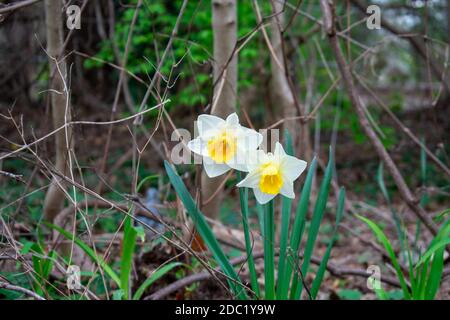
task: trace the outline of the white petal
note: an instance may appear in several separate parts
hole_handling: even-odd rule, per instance
[[[226,119],[227,126],[228,125],[234,126],[239,125],[239,119],[236,113],[233,113],[229,115]]]
[[[256,188],[252,190],[254,190],[254,194],[257,201],[261,204],[265,204],[274,198],[276,195],[264,193],[258,188]]]
[[[256,171],[260,168],[262,164],[266,163],[269,160],[267,154],[262,150],[257,150],[255,151],[247,152],[247,156],[246,161],[247,171],[251,172]]]
[[[295,157],[287,155],[286,155],[282,158],[281,163],[281,169],[283,174],[288,180],[292,182],[296,180],[306,168],[307,166],[307,162],[299,159]]]
[[[198,137],[188,142],[187,147],[193,152],[200,155],[207,155],[207,143],[200,138]]]
[[[247,164],[249,156],[249,152],[241,147],[241,146],[237,145],[237,150],[235,155],[229,160],[225,163],[228,165],[232,168],[240,171],[249,172]]]
[[[278,142],[276,142],[275,146],[274,155],[279,158],[281,158],[286,155],[286,153],[282,145]]]
[[[229,166],[225,164],[211,163],[207,163],[207,161],[204,161],[203,165],[207,176],[211,178],[219,176],[230,170],[230,167]]]
[[[197,126],[198,130],[200,136],[203,136],[206,132],[211,131],[216,131],[220,128],[224,126],[225,122],[226,121],[216,116],[205,114],[203,114],[198,116],[197,122]]]
[[[243,161],[240,156],[236,156],[226,162],[227,165],[234,169],[239,171],[248,172],[248,169],[247,164],[245,158]]]
[[[237,184],[237,187],[243,187],[254,188],[258,188],[260,179],[260,173],[256,171],[257,172],[250,173],[241,181]]]
[[[295,198],[294,187],[294,186],[293,182],[285,180],[284,181],[284,182],[280,191],[280,192],[282,195],[287,197],[293,199]]]
[[[256,150],[261,144],[263,140],[263,136],[255,130],[243,127],[241,127],[238,131],[237,141],[239,146],[244,149],[249,150]]]

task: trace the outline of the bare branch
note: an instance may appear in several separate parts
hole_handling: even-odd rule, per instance
[[[207,272],[203,272],[199,273],[193,274],[176,281],[161,289],[151,295],[144,298],[144,300],[159,300],[164,298],[170,294],[179,290],[193,283],[207,280],[211,278],[211,274]],[[355,276],[368,278],[372,274],[361,269],[341,268],[329,263],[328,262],[327,269],[332,275],[339,277],[350,276]],[[396,278],[388,276],[381,276],[380,281],[395,287],[400,287],[400,284]],[[247,260],[247,256],[242,256],[233,259],[230,261],[232,265],[237,265],[243,263]],[[322,258],[312,256],[311,262],[319,266],[322,260]],[[258,252],[253,254],[254,260],[260,259],[264,257],[264,252]]]
[[[14,11],[31,5],[40,1],[42,0],[25,0],[23,1],[10,4],[5,4],[5,6],[0,8],[0,14],[2,14],[9,13]]]
[[[35,298],[37,300],[47,300],[45,299],[34,292],[25,288],[14,285],[1,281],[0,282],[0,288],[13,291],[19,292],[31,297]]]
[[[334,23],[334,6],[330,6],[327,0],[321,0],[321,7],[325,21],[327,35],[343,80],[347,93],[358,116],[359,122],[369,140],[374,147],[379,157],[385,164],[392,176],[403,199],[410,208],[424,224],[433,235],[437,235],[438,228],[430,217],[418,203],[418,201],[412,193],[406,183],[401,173],[371,126],[357,91],[353,82],[351,71],[344,57],[335,32]],[[331,18],[333,21],[326,21]]]

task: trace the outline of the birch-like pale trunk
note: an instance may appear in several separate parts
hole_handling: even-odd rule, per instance
[[[63,47],[63,27],[62,14],[63,2],[59,0],[45,0],[46,25],[47,45],[47,54],[49,55],[50,77],[49,81],[50,95],[50,100],[53,123],[55,129],[64,125],[65,121],[70,121],[70,114],[67,102],[68,93],[64,90],[64,77],[66,77],[67,69],[65,61],[58,61],[56,65],[56,59],[61,56],[61,51]],[[64,183],[59,179],[54,177],[45,197],[44,208],[44,218],[48,221],[52,222],[56,216],[62,209],[64,204],[65,196],[63,189]],[[71,136],[71,130],[69,126],[66,130],[60,130],[54,135],[55,139],[55,149],[56,155],[55,164],[55,168],[60,174],[67,175],[69,168],[67,163],[68,155],[68,146],[66,140],[66,135],[70,146]]]
[[[305,114],[304,106],[300,105],[300,108],[303,114],[299,114],[296,105],[296,101],[287,77],[287,73],[285,69],[288,65],[283,49],[283,44],[281,30],[284,26],[284,22],[283,3],[279,1],[271,1],[273,13],[274,13],[273,22],[270,26],[271,35],[270,40],[273,50],[270,56],[271,60],[272,83],[271,84],[272,92],[271,96],[274,104],[280,111],[281,108],[283,118],[287,119],[299,116]],[[312,157],[312,149],[310,141],[309,127],[308,123],[302,123],[298,120],[285,120],[284,127],[288,131],[291,136],[297,154],[303,159],[309,162]]]
[[[213,78],[215,83],[211,114],[219,117],[224,118],[235,111],[237,88],[237,57],[236,55],[230,60],[237,42],[237,15],[236,0],[212,0],[212,7],[213,49]],[[202,201],[205,202],[219,189],[221,182],[225,179],[225,175],[214,178],[210,178],[206,176],[205,172],[202,172],[201,184],[202,186]],[[220,190],[216,196],[202,207],[202,211],[206,216],[217,219],[222,198]]]

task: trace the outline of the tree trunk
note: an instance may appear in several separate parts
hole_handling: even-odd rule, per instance
[[[50,75],[49,86],[52,90],[50,93],[50,100],[54,129],[58,128],[64,125],[65,121],[70,121],[70,111],[68,103],[68,92],[65,91],[64,83],[67,70],[65,61],[55,61],[62,55],[63,40],[62,1],[58,0],[45,0],[47,46],[47,54],[49,55]],[[65,196],[62,188],[64,184],[55,177],[52,182],[47,192],[44,205],[44,218],[48,221],[53,222],[54,218],[63,208]],[[67,164],[68,152],[66,137],[70,147],[71,135],[71,129],[67,127],[67,130],[60,130],[55,135],[55,146],[56,156],[55,169],[63,175],[67,175],[69,167]]]
[[[283,3],[276,1],[272,1],[272,10],[274,15],[273,22],[270,26],[271,34],[271,44],[273,47],[273,54],[271,54],[272,88],[272,93],[273,105],[278,105],[281,109],[284,120],[305,114],[304,106],[300,106],[302,114],[298,112],[295,99],[288,78],[288,74],[286,71],[288,64],[283,49],[283,45],[281,29],[284,27],[284,13],[280,13],[283,9]],[[284,127],[289,132],[298,155],[309,162],[311,160],[312,150],[310,142],[309,125],[298,120],[285,120]]]
[[[236,0],[212,0],[212,21],[214,46],[213,59],[213,78],[215,83],[211,114],[223,118],[235,111],[237,88],[237,56],[235,55],[231,60],[237,40]],[[202,202],[207,201],[217,190],[225,177],[210,178],[206,176],[205,172],[202,172],[202,177],[201,181],[202,189]],[[202,211],[206,216],[217,219],[222,198],[221,192],[217,192],[216,196],[202,207]]]

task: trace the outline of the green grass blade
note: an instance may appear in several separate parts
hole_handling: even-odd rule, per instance
[[[427,180],[427,158],[426,151],[424,147],[421,148],[421,153],[420,157],[421,161],[421,177],[422,183],[425,187]],[[427,145],[426,144],[425,140],[423,137],[421,140],[423,146]]]
[[[172,262],[161,267],[154,271],[151,276],[144,281],[137,290],[133,296],[133,300],[139,300],[142,296],[147,288],[174,268],[184,264],[177,262]]]
[[[411,299],[414,300],[423,300],[423,296],[425,291],[425,286],[426,276],[428,269],[428,264],[422,264],[421,266],[416,269],[417,274],[416,281],[416,285],[414,289],[412,287],[411,291],[412,295]]]
[[[429,199],[428,194],[426,190],[427,180],[427,160],[426,151],[424,147],[421,148],[420,161],[422,186],[425,190],[420,199],[420,206],[425,207],[427,204]],[[414,241],[413,246],[415,249],[417,246],[417,244],[420,238],[421,230],[421,220],[417,218],[416,224],[416,228]],[[423,146],[425,146],[425,140],[423,137],[421,140]]]
[[[298,263],[297,255],[303,234],[305,226],[306,219],[306,215],[308,211],[312,182],[314,175],[316,167],[317,161],[315,157],[311,163],[302,190],[300,199],[297,205],[296,213],[290,239],[290,252],[287,258],[288,262],[286,267],[285,278],[285,282],[290,282],[292,276],[292,272],[294,268]],[[294,276],[292,280],[291,291],[291,295],[293,295],[297,287],[298,281],[298,277]]]
[[[277,287],[277,299],[287,299],[288,292],[289,286],[290,278],[286,278],[287,271],[287,250],[289,231],[290,219],[290,215],[292,204],[292,199],[283,196],[282,201],[282,213],[281,226],[279,256],[278,270]]]
[[[252,254],[253,248],[252,238],[250,236],[250,229],[248,219],[248,188],[238,188],[240,196],[240,202],[242,217],[243,227],[245,239],[246,252],[247,256],[247,261],[249,269],[252,289],[256,296],[256,297],[260,297],[260,292],[259,288],[258,279],[255,266],[254,259]],[[241,179],[241,173],[237,172],[239,182]]]
[[[165,168],[171,183],[180,199],[184,205],[188,214],[192,219],[197,230],[200,235],[225,274],[229,277],[228,282],[232,291],[236,294],[239,299],[246,299],[247,297],[243,289],[242,283],[230,262],[220,246],[210,227],[203,216],[203,215],[199,210],[183,182],[179,176],[167,161],[164,161]]]
[[[356,215],[359,219],[366,223],[372,231],[375,234],[377,238],[385,248],[391,260],[393,266],[396,271],[405,299],[410,299],[411,297],[410,293],[403,274],[399,264],[396,257],[395,253],[390,242],[384,233],[379,226],[372,221],[366,218],[359,215]]]
[[[444,267],[444,257],[445,247],[441,247],[441,248],[435,251],[434,256],[432,261],[428,278],[426,282],[426,286],[424,295],[424,299],[430,300],[434,299],[438,291],[441,280]]]
[[[379,300],[387,300],[389,299],[387,294],[385,290],[383,289],[382,284],[380,281],[379,286],[380,287],[374,286],[374,290],[376,295]]]
[[[265,297],[267,300],[271,300],[275,299],[275,295],[274,262],[274,200],[271,200],[265,207],[265,219],[264,223],[265,227],[264,248],[264,261],[265,283]]]
[[[440,242],[450,237],[450,219],[447,219],[442,225],[438,233],[433,239],[429,245],[426,252],[431,251],[431,248]]]
[[[55,251],[53,250],[51,250],[48,254],[48,258],[46,259],[44,259],[42,267],[43,273],[42,275],[44,279],[48,279],[53,269],[54,263],[55,260],[57,255]]]
[[[292,200],[286,197],[282,197],[282,204],[281,227],[280,237],[279,260],[278,268],[277,287],[277,299],[287,299],[289,284],[290,279],[286,279],[285,275],[286,273],[286,260],[289,232],[290,218],[291,214]],[[287,154],[292,156],[293,154],[292,138],[287,130],[285,130],[285,139],[286,137],[285,149]]]
[[[414,265],[413,261],[412,252],[411,248],[408,247],[407,254],[408,262],[409,276],[411,291],[412,294],[414,298],[414,295],[417,291],[418,293],[419,280],[419,276],[415,274]]]
[[[450,244],[450,238],[445,238],[443,239],[438,241],[433,244],[424,254],[417,263],[418,264],[415,266],[419,266],[425,262],[426,260],[430,259],[433,254],[440,249]]]
[[[35,278],[35,282],[34,280],[33,284],[34,289],[38,295],[43,295],[43,289],[45,288],[47,279],[44,274],[44,270],[43,263],[45,259],[42,258],[37,256],[38,255],[33,254],[32,257],[32,263],[34,272],[38,275]],[[38,243],[33,243],[30,249],[31,249],[32,253],[35,253],[42,256],[45,255],[43,250],[40,244]]]
[[[120,276],[121,284],[120,288],[124,291],[124,299],[129,299],[130,295],[130,279],[133,257],[134,252],[136,243],[137,232],[133,226],[132,223],[131,217],[127,215],[125,218],[124,227],[124,235],[122,245],[122,250],[120,268]]]
[[[120,287],[121,282],[119,277],[107,263],[103,258],[97,256],[93,249],[92,249],[84,242],[78,238],[73,236],[73,234],[56,225],[45,222],[42,222],[49,227],[57,231],[67,239],[74,242],[77,246],[81,248],[92,260],[98,264],[100,268],[102,268],[109,277]]]
[[[315,278],[311,287],[311,295],[314,300],[316,297],[324,276],[333,245],[336,240],[338,232],[338,228],[343,216],[345,207],[345,190],[342,186],[339,193],[338,204],[336,214],[336,222],[333,233],[332,237],[328,245],[325,253],[320,264]]]
[[[395,225],[402,252],[406,251],[405,250],[404,239],[405,241],[405,236],[402,229],[400,219],[396,211],[391,204],[391,200],[387,189],[385,185],[384,179],[383,166],[383,162],[380,162],[378,169],[377,176],[377,181],[380,189],[387,203],[392,215]]]
[[[319,192],[316,202],[310,227],[308,237],[306,244],[304,253],[303,262],[301,269],[303,276],[306,278],[309,267],[311,258],[317,237],[322,219],[325,211],[328,198],[333,171],[334,166],[333,161],[332,151],[330,147],[329,160]],[[299,282],[293,297],[296,300],[300,299],[303,288],[302,282]]]
[[[377,172],[377,182],[382,193],[385,199],[390,207],[391,201],[389,194],[385,185],[384,179],[383,168],[383,162],[380,162]]]
[[[142,187],[146,182],[150,180],[159,178],[159,175],[151,175],[149,176],[148,176],[141,180],[138,185],[136,189],[136,192],[140,192],[140,191]]]
[[[442,275],[444,266],[444,261],[445,245],[443,246],[441,245],[450,234],[450,219],[448,219],[442,226],[438,233],[431,243],[425,254],[431,251],[435,251],[430,259],[432,259],[430,270],[425,290],[424,297],[426,299],[434,299],[435,296],[439,288],[440,283],[442,279]]]

